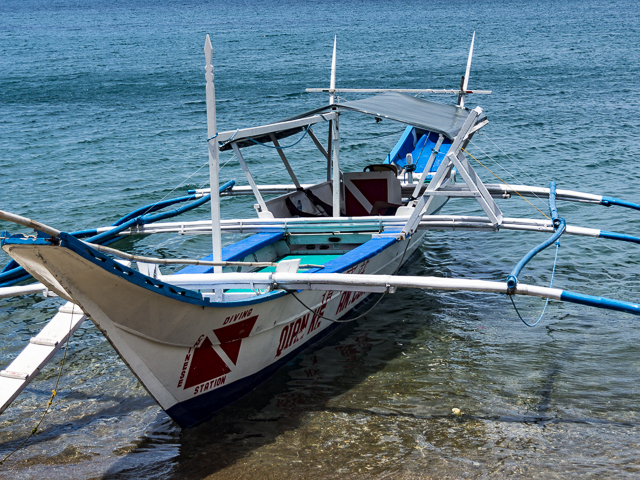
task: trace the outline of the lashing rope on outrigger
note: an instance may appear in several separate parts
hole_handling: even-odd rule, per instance
[[[555,232],[550,238],[532,249],[518,262],[510,274],[507,279],[507,294],[520,320],[528,327],[533,327],[537,325],[543,317],[549,302],[549,298],[547,298],[542,311],[539,317],[532,325],[523,319],[516,305],[513,297],[518,283],[518,276],[524,267],[535,255],[554,243],[556,243],[556,249],[551,279],[549,288],[552,288],[557,264],[558,253],[560,245],[559,239],[566,229],[566,223],[564,218],[560,218],[558,212],[556,204],[556,183],[552,180],[549,187],[548,205]]]
[[[549,207],[554,226],[556,230],[553,236],[544,242],[530,250],[516,265],[507,279],[507,292],[514,306],[513,295],[516,291],[518,283],[517,277],[523,268],[535,255],[555,242],[559,245],[558,239],[564,232],[566,228],[565,220],[559,217],[556,205],[556,183],[551,181],[549,195]],[[640,315],[640,305],[632,303],[562,290],[560,300],[584,305]],[[637,238],[622,234],[601,231],[599,237],[639,243]],[[640,206],[630,202],[622,201],[608,197],[602,197],[617,201],[611,205],[620,205],[640,210]],[[516,308],[519,317],[526,325],[531,326],[537,325],[543,315],[533,324],[526,323]],[[551,282],[553,283],[557,260],[557,250]]]
[[[548,297],[546,300],[543,309],[540,315],[536,321],[531,324],[526,321],[522,316],[519,311],[515,303],[514,299],[514,295],[508,295],[514,308],[516,313],[520,319],[526,326],[530,327],[534,327],[540,322],[544,315],[550,300]],[[549,288],[552,288],[556,270],[559,249],[560,245],[560,241],[557,241],[554,261],[550,283]]]

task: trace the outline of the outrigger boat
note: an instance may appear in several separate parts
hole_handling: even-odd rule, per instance
[[[257,387],[300,352],[335,330],[342,323],[366,314],[374,300],[401,287],[443,290],[466,290],[541,297],[640,314],[640,305],[519,283],[517,275],[537,252],[554,243],[562,233],[640,242],[640,238],[588,228],[570,226],[558,215],[556,200],[640,208],[635,204],[609,197],[558,189],[483,183],[464,152],[473,135],[488,122],[481,108],[465,108],[468,93],[491,93],[467,90],[473,42],[460,90],[381,90],[373,97],[336,104],[336,93],[364,90],[335,88],[335,40],[330,88],[308,90],[329,92],[330,104],[285,120],[256,127],[217,132],[211,44],[208,35],[205,43],[210,185],[218,186],[219,151],[233,150],[249,186],[229,185],[192,192],[195,197],[211,199],[211,220],[161,223],[163,213],[141,220],[138,211],[114,225],[83,234],[72,235],[12,213],[0,212],[0,218],[37,230],[37,237],[4,235],[1,248],[41,284],[0,288],[0,296],[47,290],[69,301],[15,362],[0,373],[1,408],[5,408],[88,315],[151,395],[181,427],[193,427]],[[500,231],[505,230],[549,232],[552,236],[522,259],[504,282],[396,275],[431,230],[458,230]],[[382,118],[407,125],[395,148],[363,172],[347,172],[340,161],[340,116],[355,113]],[[212,255],[202,260],[164,259],[135,256],[100,244],[106,237],[167,233],[212,235]],[[305,138],[312,140],[327,161],[327,177],[312,185],[300,185],[285,151]],[[274,148],[291,179],[292,185],[257,185],[242,152],[261,145]],[[514,195],[546,197],[549,201],[549,219],[506,218],[494,199]],[[229,220],[220,218],[220,197],[253,193],[257,218]],[[441,216],[440,211],[450,199],[471,197],[478,201],[486,216]],[[445,105],[410,96],[408,93],[458,93],[457,105]],[[249,233],[248,237],[222,248],[222,233]],[[328,144],[326,149],[311,127],[328,123]],[[187,265],[173,274],[162,274],[160,265]],[[281,146],[280,141],[298,135],[294,145]]]

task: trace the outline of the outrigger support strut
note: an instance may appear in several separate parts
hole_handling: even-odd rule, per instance
[[[57,351],[64,347],[67,340],[80,326],[87,317],[79,307],[71,302],[67,302],[40,332],[39,334],[31,338],[29,343],[13,362],[5,369],[0,371],[0,414],[4,411],[26,387],[46,364],[51,360]]]
[[[446,180],[451,177],[454,166],[462,177],[469,190],[459,194],[455,192],[446,192],[445,195],[450,197],[461,196],[474,196],[487,215],[494,228],[498,228],[502,224],[503,216],[501,211],[488,191],[463,154],[462,150],[469,139],[477,118],[482,112],[481,107],[475,107],[469,114],[445,157],[422,196],[416,203],[412,215],[403,228],[400,238],[406,238],[415,232],[425,211],[428,212],[434,197],[443,191],[443,186]]]
[[[269,211],[259,190],[252,176],[244,158],[236,142],[232,142],[231,146],[238,160],[253,191],[255,197],[258,202],[259,209],[258,216],[261,218],[273,218],[273,215]]]

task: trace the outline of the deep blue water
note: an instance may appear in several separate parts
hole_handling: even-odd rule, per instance
[[[332,38],[338,35],[338,87],[456,88],[463,73],[472,32],[476,30],[476,47],[469,88],[494,90],[492,95],[469,97],[468,105],[481,104],[490,121],[468,150],[507,182],[545,186],[554,179],[559,187],[615,196],[639,203],[640,11],[634,1],[413,1],[272,2],[3,0],[0,11],[0,208],[67,230],[109,224],[136,207],[207,184],[203,43],[208,32],[213,43],[219,130],[227,130],[283,118],[322,105],[326,96],[304,93],[305,87],[328,86]],[[263,388],[198,429],[181,432],[155,404],[89,321],[73,336],[58,398],[42,432],[0,469],[0,477],[121,478],[488,478],[634,478],[640,468],[639,321],[632,316],[552,302],[541,324],[530,330],[520,322],[504,296],[403,291],[386,297],[373,313],[344,329],[320,347],[296,360]],[[504,279],[519,257],[546,236],[508,233],[432,233],[403,274]],[[638,246],[577,237],[563,237],[554,286],[586,293],[640,302]],[[5,366],[55,312],[61,301],[33,296],[0,301],[0,366]],[[0,418],[0,456],[29,432],[47,400],[59,368],[60,354]],[[384,157],[397,137],[363,140],[402,129],[391,123],[345,116],[342,120],[342,161],[355,171]],[[560,203],[560,213],[571,224],[640,235],[639,211]],[[206,255],[211,241],[205,237],[153,237],[119,244],[135,253],[197,257]],[[272,150],[252,148],[245,155],[260,182],[282,182],[284,172]],[[290,158],[303,183],[322,179],[323,161],[308,140]],[[525,271],[525,282],[548,285],[553,259],[551,251],[540,256]],[[506,216],[540,217],[532,207],[517,198],[499,202]],[[224,217],[252,216],[252,200],[234,199],[223,202]],[[229,161],[220,177],[246,183],[236,161]],[[478,213],[473,202],[451,202],[449,213]],[[542,309],[543,301],[518,300],[529,319]],[[486,182],[497,181],[478,164],[477,171]],[[206,218],[206,207],[188,218]],[[463,410],[461,419],[450,415],[453,407]],[[455,97],[426,97],[451,103]]]

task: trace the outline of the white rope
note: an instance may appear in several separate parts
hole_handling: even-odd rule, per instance
[[[503,150],[489,137],[483,132],[478,132],[478,134],[483,136],[487,138],[495,147],[499,149],[502,154],[506,156],[519,170],[537,186],[540,188],[543,188],[540,184],[535,181],[528,173]]]
[[[149,207],[148,211],[164,200],[176,190],[182,186],[185,183],[192,177],[201,170],[204,166],[208,164],[208,160],[196,170],[179,184],[175,187],[162,198]]]
[[[517,182],[521,182],[516,176],[504,167],[487,153],[474,142],[470,141],[471,144],[476,148],[484,155],[491,160],[503,170],[512,178]],[[543,188],[525,172],[523,172],[534,184],[540,188]],[[543,203],[547,203],[542,199],[536,194],[532,192],[532,194],[535,198]]]

